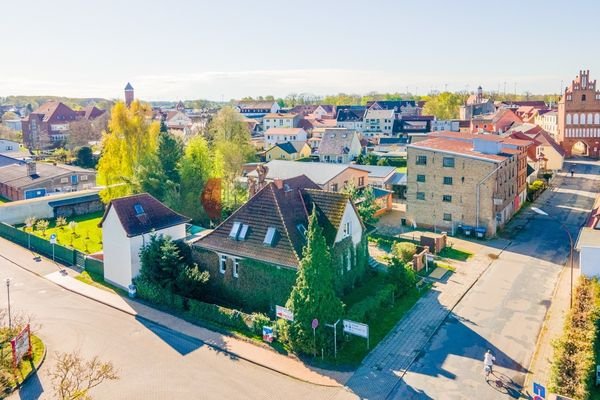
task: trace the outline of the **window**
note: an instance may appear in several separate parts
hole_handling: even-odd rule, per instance
[[[82,175],[81,177],[80,175],[80,180],[82,181],[86,181],[88,180],[88,176],[86,175]]]
[[[453,183],[453,178],[451,177],[443,177],[443,184],[446,185],[452,185]]]
[[[61,178],[60,182],[63,183],[68,183],[68,178],[66,177],[62,178]]]
[[[238,278],[239,276],[239,259],[234,259],[233,264],[233,277]]]
[[[304,224],[298,224],[296,227],[304,239],[306,239],[307,230]]]
[[[245,240],[247,236],[249,228],[249,225],[245,224],[242,224],[241,229],[239,235],[239,240]]]
[[[351,223],[352,222],[348,221],[344,223],[344,227],[343,232],[344,237],[347,237],[351,235]]]
[[[449,213],[444,213],[443,216],[443,220],[446,221],[452,221],[452,215]]]
[[[581,101],[586,101],[586,95],[584,94],[582,94],[581,99]]]
[[[71,178],[71,183],[72,185],[76,185],[78,183],[78,179],[77,175],[72,175]]]
[[[445,202],[452,202],[452,196],[450,195],[443,195],[442,199],[444,203]]]
[[[417,192],[416,195],[417,200],[425,200],[425,193],[423,192]]]
[[[359,177],[358,180],[358,186],[360,186],[360,187],[364,186],[364,177]]]
[[[338,191],[338,185],[339,184],[335,183],[331,185],[331,191],[336,192]]]
[[[455,159],[452,157],[443,157],[443,167],[447,167],[454,168],[455,164]]]
[[[417,177],[417,182],[425,182],[426,180],[426,176],[422,174],[418,174]]]
[[[238,235],[241,227],[241,223],[236,221],[233,225],[229,234],[229,237],[234,240],[236,240],[238,239]]]
[[[349,247],[346,256],[346,267],[347,271],[350,271],[352,267],[351,262],[351,251]]]
[[[227,256],[225,255],[221,255],[220,258],[219,267],[219,271],[221,274],[225,274],[226,270]]]
[[[135,204],[134,206],[134,210],[137,216],[138,215],[144,214],[144,210],[141,204]]]
[[[276,231],[277,233],[276,228],[272,227],[269,227],[265,236],[263,243],[264,244],[268,246],[273,246],[273,245],[275,241]]]
[[[427,163],[427,156],[419,155],[416,159],[416,165],[426,165]]]

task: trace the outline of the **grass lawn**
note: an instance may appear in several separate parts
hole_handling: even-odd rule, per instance
[[[128,295],[127,291],[105,282],[103,277],[99,275],[84,271],[74,278],[82,282],[90,285],[110,292],[116,294],[123,296],[127,296]]]
[[[0,204],[6,203],[11,201],[10,200],[5,198],[1,196],[0,197]]]
[[[34,335],[31,335],[32,354],[32,358],[28,360],[23,360],[20,365],[19,369],[13,377],[12,385],[15,386],[22,383],[32,372],[35,369],[40,365],[43,356],[45,351],[45,346],[41,339]],[[3,349],[3,351],[10,351],[10,343],[7,343]]]
[[[67,218],[67,224],[72,221],[78,222],[74,234],[68,226],[69,225],[57,228],[55,226],[56,220],[49,220],[49,227],[43,236],[41,231],[35,230],[33,233],[38,236],[47,239],[54,233],[57,235],[57,243],[67,247],[71,247],[88,254],[94,253],[102,250],[102,230],[97,226],[101,219],[103,214],[102,212]],[[19,228],[23,228],[22,224]]]
[[[447,258],[456,260],[461,261],[466,261],[475,254],[472,253],[464,250],[462,250],[449,247],[445,247],[438,255],[443,258]]]
[[[428,291],[421,288],[421,291],[414,289],[401,298],[396,300],[392,306],[383,310],[379,313],[377,318],[369,323],[370,345],[370,349],[367,349],[366,339],[354,336],[349,336],[349,340],[343,342],[338,350],[338,355],[337,360],[330,359],[329,361],[337,365],[350,365],[355,366],[359,365],[362,360],[396,325],[401,320],[405,313],[409,311],[423,294]],[[378,278],[374,278],[373,281],[351,293],[345,300],[353,300],[357,296],[360,300],[365,298],[358,296],[370,295],[374,294],[373,290],[377,290],[383,279],[377,283]]]

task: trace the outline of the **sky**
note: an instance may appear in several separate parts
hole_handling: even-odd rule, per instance
[[[600,0],[514,0],[492,1],[450,0],[330,1],[166,0],[43,0],[13,1],[3,2],[0,23],[0,97],[11,95],[56,95],[74,97],[122,98],[124,85],[131,81],[137,97],[146,100],[208,99],[225,100],[247,96],[270,95],[283,97],[291,93],[330,94],[338,93],[409,92],[423,95],[433,90],[472,91],[481,84],[485,90],[515,93],[556,93],[570,82],[581,69],[589,69],[592,79],[600,76],[600,24]]]

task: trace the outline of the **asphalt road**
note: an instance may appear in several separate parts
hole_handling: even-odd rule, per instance
[[[87,358],[98,354],[102,359],[112,361],[120,372],[121,380],[105,383],[93,390],[94,399],[293,399],[328,399],[335,395],[350,398],[355,397],[341,389],[317,386],[296,380],[242,360],[231,359],[228,355],[218,352],[195,339],[161,327],[137,320],[133,317],[65,290],[0,258],[0,283],[7,277],[12,278],[11,299],[12,308],[15,312],[24,311],[32,315],[36,325],[41,325],[38,332],[48,347],[48,358],[37,376],[32,379],[18,392],[13,394],[9,399],[52,399],[52,389],[47,374],[54,362],[54,353],[78,350]],[[0,307],[6,307],[6,292],[2,284],[0,291]]]
[[[551,300],[554,287],[560,270],[568,255],[569,243],[567,236],[556,221],[525,210],[512,224],[525,226],[520,230],[514,229],[510,236],[512,242],[462,300],[431,340],[429,347],[399,382],[388,398],[405,399],[496,399],[517,398],[533,353],[537,337]],[[576,240],[578,231],[593,203],[593,192],[599,190],[600,163],[578,163],[574,166],[576,174],[575,178],[565,177],[562,186],[539,206],[565,224]],[[483,373],[483,355],[488,348],[496,355],[496,366],[494,374],[487,381]],[[502,386],[497,386],[496,381],[504,382]]]

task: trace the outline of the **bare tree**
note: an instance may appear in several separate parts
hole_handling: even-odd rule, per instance
[[[55,353],[56,360],[56,364],[53,369],[49,371],[56,397],[61,400],[89,400],[93,398],[88,394],[90,390],[107,380],[118,380],[119,376],[112,362],[107,362],[101,361],[97,355],[89,360],[84,360],[77,351],[70,353]]]
[[[92,120],[83,119],[69,123],[69,135],[67,141],[67,147],[71,149],[83,146],[88,146],[90,142],[99,141],[102,136],[102,132],[106,129],[108,121],[108,113],[104,113],[104,114]]]

